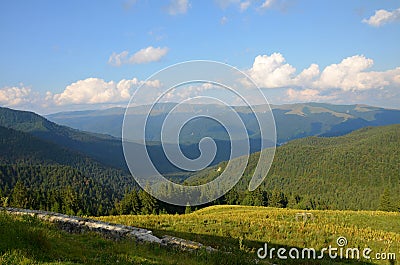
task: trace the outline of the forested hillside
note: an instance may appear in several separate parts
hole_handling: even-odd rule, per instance
[[[340,209],[397,210],[400,203],[400,125],[392,125],[390,126],[364,128],[344,136],[328,138],[318,137],[310,137],[292,141],[282,146],[277,148],[274,160],[268,176],[259,188],[254,192],[250,193],[246,191],[248,182],[257,163],[259,154],[257,153],[251,155],[244,176],[234,189],[225,196],[225,203],[232,204],[267,205],[279,207],[289,207],[315,209]],[[218,168],[224,168],[226,163],[221,163],[187,179],[188,184],[203,183],[212,179],[219,175]]]
[[[105,166],[87,156],[43,140],[29,134],[0,126],[0,196],[10,204],[18,207],[40,209],[71,213],[100,214],[106,214],[114,205],[114,201],[120,199],[126,189],[131,189],[134,184],[133,178],[123,171]]]
[[[125,162],[123,155],[122,147],[120,139],[115,138],[111,136],[85,132],[59,125],[49,121],[41,116],[32,112],[14,110],[0,107],[0,126],[28,133],[41,139],[64,147],[68,149],[77,151],[95,159],[103,164],[123,169],[127,168]]]

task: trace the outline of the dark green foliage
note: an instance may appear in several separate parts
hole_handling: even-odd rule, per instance
[[[40,139],[74,151],[79,152],[99,161],[103,164],[123,169],[126,169],[126,165],[124,160],[121,142],[119,139],[106,135],[85,132],[56,124],[32,112],[14,110],[0,107],[0,126],[16,130],[22,132],[28,133]]]
[[[105,214],[112,209],[115,199],[122,198],[121,194],[119,197],[106,187],[104,187],[95,180],[68,166],[56,165],[0,165],[0,185],[5,191],[3,197],[10,197],[9,205],[14,207],[38,209],[67,213],[68,214],[85,214],[92,215]],[[99,211],[100,206],[103,210]]]
[[[287,206],[288,202],[286,195],[281,191],[276,189],[274,189],[271,193],[271,195],[268,201],[270,207],[283,208],[284,208]]]
[[[328,138],[318,137],[310,137],[293,141],[277,148],[273,163],[266,179],[258,189],[268,193],[268,206],[287,207],[307,209],[333,209],[378,210],[383,191],[387,188],[390,193],[391,209],[395,208],[394,204],[400,200],[400,178],[399,174],[400,158],[400,125],[391,125],[389,126],[364,128],[344,136]],[[259,201],[255,202],[257,192],[253,195],[247,191],[248,184],[258,160],[259,153],[251,154],[243,177],[236,186],[234,190],[225,195],[225,203],[259,205]],[[222,163],[214,167],[209,168],[185,180],[190,185],[208,182],[218,176],[217,171],[219,167],[224,170],[226,163]]]
[[[12,206],[18,207],[21,208],[27,208],[29,203],[29,195],[28,190],[21,181],[17,181],[17,182],[14,187],[12,193]]]
[[[158,213],[158,204],[156,199],[144,190],[140,190],[138,194],[138,196],[140,200],[142,208],[141,209],[141,213],[146,214],[153,214]]]
[[[383,193],[380,199],[379,210],[384,211],[394,211],[398,210],[395,208],[397,208],[392,200],[392,197],[388,188],[386,188]]]
[[[255,206],[270,206],[270,199],[267,192],[260,189],[257,189],[251,192],[247,191],[244,193],[244,197],[241,202],[242,205]]]
[[[126,188],[132,188],[135,184],[133,178],[123,171],[105,166],[94,160],[80,153],[75,152],[46,141],[41,140],[29,134],[0,126],[0,188],[3,198],[9,197],[10,206],[49,210],[73,214],[81,213],[94,215],[107,214],[113,207],[114,201],[122,198],[123,192]]]
[[[119,215],[126,214],[139,214],[141,213],[141,209],[142,207],[140,199],[138,195],[138,191],[134,188],[132,191],[125,193],[125,194],[122,200],[115,204],[116,213],[121,214]]]

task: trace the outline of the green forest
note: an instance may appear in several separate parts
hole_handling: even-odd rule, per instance
[[[265,180],[258,189],[253,192],[248,192],[247,187],[258,161],[259,153],[250,155],[247,167],[244,176],[234,188],[223,198],[226,204],[237,204],[297,208],[304,209],[377,210],[398,211],[400,206],[400,124],[380,127],[367,127],[339,137],[309,137],[292,141],[277,148],[271,168]],[[204,170],[186,180],[187,184],[197,184],[207,182],[217,177],[220,173],[217,168],[224,168],[227,163],[222,163],[216,166]]]
[[[166,213],[181,213],[193,211],[194,207],[183,207],[173,206],[157,200],[139,188],[125,166],[118,167],[106,163],[107,153],[100,153],[105,149],[111,149],[117,145],[117,140],[111,137],[85,133],[52,123],[37,114],[0,108],[0,194],[2,206],[9,206],[46,210],[79,215],[98,215]],[[309,137],[291,141],[277,148],[272,166],[265,180],[259,188],[252,192],[247,191],[248,183],[258,162],[259,152],[250,155],[244,175],[234,188],[224,196],[202,207],[218,204],[232,204],[307,209],[374,210],[398,211],[400,206],[400,124],[378,127],[366,127],[343,136],[333,137]],[[190,185],[208,182],[218,176],[228,162],[222,162],[190,176],[184,183]],[[89,152],[84,152],[75,146],[90,146]],[[76,144],[68,147],[68,142]]]

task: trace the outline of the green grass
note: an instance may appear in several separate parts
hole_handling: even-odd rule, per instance
[[[159,236],[166,234],[173,235],[200,242],[206,245],[210,245],[221,250],[234,253],[241,251],[255,255],[256,250],[267,243],[271,246],[282,246],[286,248],[294,247],[299,248],[314,248],[319,250],[330,245],[336,247],[336,239],[340,236],[346,237],[348,241],[348,247],[357,247],[361,249],[368,247],[372,249],[373,253],[382,252],[396,253],[397,259],[400,259],[400,213],[393,213],[373,211],[310,211],[314,216],[314,220],[310,220],[306,223],[296,221],[295,216],[300,210],[242,206],[213,206],[185,215],[143,215],[111,216],[98,218],[105,221],[119,223],[152,229]],[[389,261],[380,261],[374,260],[373,263],[382,264],[390,264]],[[329,264],[327,259],[319,264]]]
[[[28,216],[14,216],[0,211],[0,264],[178,264],[252,264],[254,257],[244,253],[229,254],[225,253],[208,253],[202,250],[198,251],[184,251],[170,247],[162,247],[157,244],[142,244],[137,243],[133,240],[127,240],[115,241],[103,238],[96,233],[72,234],[58,230],[54,225],[41,221],[36,218]]]
[[[336,246],[337,236],[346,236],[349,246],[362,248],[368,246],[376,252],[395,252],[398,260],[400,256],[400,213],[395,213],[364,211],[311,211],[315,218],[305,223],[294,219],[298,210],[242,206],[213,206],[185,215],[134,215],[101,217],[97,219],[152,229],[154,233],[159,236],[167,234],[199,242],[220,249],[215,253],[209,253],[203,250],[195,251],[185,251],[170,247],[162,247],[156,244],[140,244],[128,239],[117,241],[106,239],[95,233],[71,234],[57,229],[54,225],[29,216],[14,216],[0,211],[0,264],[227,264],[371,264],[397,264],[394,262],[373,260],[369,263],[365,260],[346,260],[326,258],[322,260],[258,260],[255,252],[267,242],[269,247],[279,247],[314,248],[318,250],[329,245]]]

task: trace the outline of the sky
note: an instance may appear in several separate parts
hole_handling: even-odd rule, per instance
[[[0,106],[34,111],[43,114],[61,111],[106,108],[116,106],[125,106],[138,88],[153,74],[168,66],[190,60],[209,60],[227,63],[246,73],[260,88],[270,103],[283,104],[302,102],[324,102],[336,104],[366,104],[383,107],[400,109],[400,2],[391,0],[337,0],[333,1],[305,0],[172,0],[165,1],[145,0],[84,1],[19,0],[1,0],[0,7]],[[196,96],[196,90],[186,92],[174,99],[178,101],[185,97]],[[156,82],[152,86],[161,85]]]

